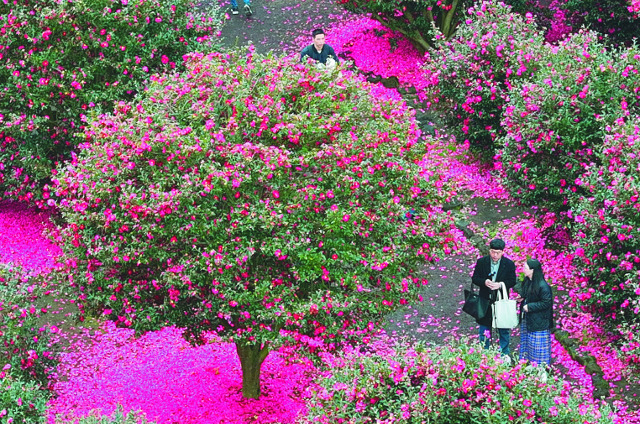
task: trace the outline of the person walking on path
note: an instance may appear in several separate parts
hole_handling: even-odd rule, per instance
[[[515,286],[516,282],[515,265],[510,259],[504,256],[505,241],[498,239],[493,239],[489,245],[489,255],[479,258],[476,263],[472,277],[472,283],[479,287],[479,293],[480,297],[487,299],[490,305],[484,317],[476,320],[479,326],[479,338],[480,342],[484,342],[484,347],[489,348],[492,336],[492,330],[493,316],[491,304],[495,301],[496,295],[495,291],[501,288],[501,283],[504,283],[508,291]],[[498,328],[499,342],[502,355],[510,356],[510,329]]]
[[[331,66],[332,64],[326,61],[331,60],[335,61],[334,65],[338,64],[339,60],[333,48],[329,45],[325,43],[325,32],[321,29],[314,29],[312,32],[313,44],[306,47],[301,51],[300,61],[303,62],[306,57],[313,59],[315,61],[324,65]]]
[[[553,326],[553,300],[551,288],[545,279],[540,262],[536,259],[530,259],[525,262],[523,269],[525,275],[519,299],[521,303],[521,326],[520,359],[528,361],[534,364],[550,364],[551,358],[551,342],[550,333]]]
[[[250,0],[243,0],[244,4],[243,11],[246,16],[246,17],[250,17],[252,14],[252,12]],[[230,0],[232,13],[233,15],[237,15],[239,12],[237,0]]]

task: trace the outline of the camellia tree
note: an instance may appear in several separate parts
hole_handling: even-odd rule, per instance
[[[243,396],[254,399],[260,395],[260,366],[270,351],[288,342],[313,349],[333,348],[372,329],[383,314],[419,297],[421,264],[454,247],[450,219],[439,207],[451,195],[439,174],[421,165],[425,150],[412,113],[404,103],[374,99],[363,81],[349,72],[316,70],[289,58],[259,56],[248,50],[223,54],[192,54],[186,58],[186,72],[156,77],[135,103],[120,103],[113,114],[101,116],[88,126],[79,155],[68,165],[60,168],[56,184],[60,210],[68,225],[62,229],[60,238],[84,312],[98,312],[124,326],[144,332],[172,324],[185,329],[185,338],[196,344],[212,332],[236,344],[243,372]]]
[[[640,164],[637,151],[640,140],[640,116],[633,114],[625,99],[618,112],[619,118],[607,128],[602,145],[597,147],[596,153],[601,161],[589,163],[577,182],[583,190],[571,194],[573,225],[580,243],[576,248],[575,261],[581,265],[584,290],[576,295],[591,310],[606,318],[611,324],[624,322],[637,326],[640,322],[637,315],[640,311],[640,218],[640,184],[637,177]]]
[[[430,108],[438,113],[450,124],[451,132],[459,142],[468,142],[473,149],[489,158],[493,157],[495,150],[494,141],[505,132],[500,122],[508,99],[508,90],[515,82],[529,79],[538,65],[540,47],[544,41],[535,24],[512,11],[511,7],[501,2],[482,1],[467,10],[467,18],[450,41],[438,41],[439,51],[429,54],[424,66],[424,75],[426,82],[425,92],[431,103]]]
[[[93,110],[111,111],[115,100],[132,99],[151,74],[181,67],[182,55],[193,50],[215,49],[221,20],[216,7],[212,6],[209,16],[195,14],[191,0],[162,1],[156,0],[78,0],[0,1],[0,189],[3,195],[34,202],[41,207],[46,207],[49,199],[48,183],[57,162],[68,160],[75,147],[74,135],[83,129],[85,117]]]
[[[335,0],[349,11],[361,13],[369,13],[373,19],[378,21],[390,29],[401,33],[407,37],[417,49],[423,53],[437,48],[434,42],[438,33],[448,39],[453,35],[466,9],[472,2],[467,0]]]

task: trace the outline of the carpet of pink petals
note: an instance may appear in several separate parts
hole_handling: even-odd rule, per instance
[[[27,269],[36,271],[48,268],[54,265],[55,259],[61,252],[58,247],[42,235],[45,229],[51,230],[55,227],[50,221],[50,212],[37,210],[16,202],[0,201],[0,263],[12,263]]]
[[[213,342],[199,347],[192,347],[182,338],[180,330],[172,327],[135,338],[132,330],[115,328],[113,324],[106,324],[87,339],[74,341],[64,353],[58,372],[66,378],[56,384],[57,397],[51,402],[49,410],[49,423],[53,424],[55,415],[64,417],[83,416],[93,411],[109,416],[120,404],[126,410],[142,410],[149,420],[165,424],[270,423],[275,422],[292,423],[299,414],[304,413],[304,403],[300,393],[309,383],[309,373],[312,367],[304,363],[288,363],[276,352],[271,353],[262,365],[262,397],[258,400],[243,399],[240,364],[233,344]]]

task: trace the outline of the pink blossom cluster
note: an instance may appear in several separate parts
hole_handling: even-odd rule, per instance
[[[553,43],[559,41],[571,33],[573,29],[570,21],[571,17],[570,13],[562,8],[561,4],[558,0],[554,0],[549,7],[553,12],[553,18],[551,19],[550,26],[545,35],[546,41]]]

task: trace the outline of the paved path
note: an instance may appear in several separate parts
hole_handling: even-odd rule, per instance
[[[252,43],[261,54],[273,50],[276,54],[284,53],[288,54],[298,52],[306,42],[303,38],[308,37],[309,45],[311,41],[310,33],[315,28],[327,28],[354,17],[336,4],[334,0],[252,0],[251,5],[254,13],[252,17],[248,19],[241,13],[237,15],[231,15],[229,0],[203,0],[200,7],[206,10],[209,5],[217,3],[221,6],[222,10],[227,12],[229,18],[222,30],[223,44],[228,47],[243,46]],[[243,8],[243,0],[238,0],[239,8]]]

